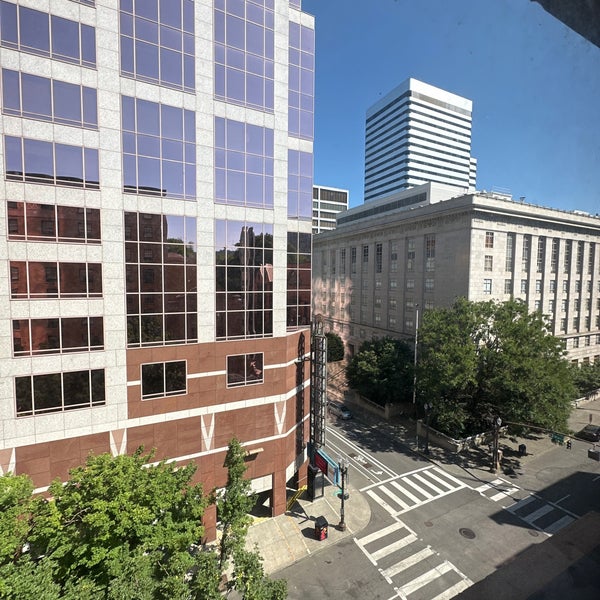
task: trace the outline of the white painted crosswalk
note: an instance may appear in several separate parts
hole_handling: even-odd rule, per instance
[[[468,486],[442,469],[436,466],[429,466],[422,469],[398,476],[361,489],[362,492],[366,491],[369,496],[393,516],[399,515]]]
[[[537,530],[542,531],[549,535],[552,535],[564,527],[575,521],[578,517],[574,514],[552,503],[546,501],[539,497],[534,495],[530,495],[507,508],[509,512],[515,515]]]
[[[473,488],[483,496],[495,502],[505,503],[507,505],[512,504],[514,496],[518,494],[522,489],[500,478],[498,478],[490,482],[485,483],[475,488]]]
[[[552,535],[578,518],[578,517],[565,509],[534,494],[525,495],[524,490],[501,478],[497,478],[491,482],[482,484],[473,489],[488,499],[501,505],[504,509],[518,517],[532,527],[547,534]]]
[[[449,600],[471,585],[471,581],[450,562],[441,558],[430,546],[425,544],[410,528],[401,521],[397,522],[360,538],[355,538],[355,542],[374,565],[378,567],[380,573],[393,588],[395,593],[394,599],[411,600],[417,597],[422,600]]]

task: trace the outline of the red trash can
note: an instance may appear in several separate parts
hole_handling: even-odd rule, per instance
[[[324,516],[318,516],[315,522],[315,538],[320,541],[325,540],[328,536],[328,522]]]

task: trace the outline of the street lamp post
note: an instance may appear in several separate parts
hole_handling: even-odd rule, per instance
[[[340,471],[341,479],[341,496],[340,521],[337,528],[341,531],[346,531],[345,514],[346,484],[346,480],[347,476],[348,466],[345,459],[340,458],[338,461],[338,466]]]
[[[499,451],[499,431],[502,423],[502,419],[500,417],[496,417],[493,422],[494,431],[492,459],[492,465],[491,472],[496,473],[499,467],[498,463]]]
[[[429,453],[429,422],[431,413],[433,406],[431,403],[424,403],[424,407],[426,419],[425,424],[426,428],[425,433],[425,441],[424,452],[427,456]]]
[[[417,374],[418,348],[419,317],[419,305],[418,303],[414,305],[416,310],[415,329],[414,352],[413,377],[413,395],[412,399],[415,422],[415,427],[417,424],[418,417],[417,413],[416,396]],[[416,446],[418,451],[419,443],[419,438],[417,432],[416,439]]]

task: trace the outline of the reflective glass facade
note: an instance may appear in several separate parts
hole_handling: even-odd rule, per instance
[[[89,128],[97,128],[97,94],[94,88],[74,84],[2,68],[3,113],[34,119]]]
[[[290,39],[289,60],[289,89],[288,126],[290,135],[311,140],[313,139],[314,131],[314,55],[315,43],[314,30],[290,21],[289,32]]]
[[[306,326],[310,324],[311,306],[311,251],[312,235],[308,233],[302,233],[288,232],[287,269],[287,328]]]
[[[216,339],[226,339],[268,337],[273,334],[273,226],[269,224],[218,220],[216,224],[215,257],[216,263]]]
[[[123,96],[122,101],[123,178],[125,192],[189,199],[195,199],[196,193],[195,114],[189,110],[139,99]]]
[[[11,136],[4,136],[6,179],[13,180],[62,186],[84,187],[90,189],[99,189],[99,170],[98,149]]]
[[[197,282],[196,243],[196,219],[168,215],[141,213],[125,213],[125,245],[127,321],[127,341],[129,347],[197,342]]]
[[[273,160],[274,153],[273,130],[229,119],[215,118],[215,200],[222,203],[263,208],[273,208],[273,177],[274,173]]]
[[[214,14],[215,96],[219,99],[269,111],[273,111],[274,103],[274,0],[216,0]]]
[[[295,150],[288,150],[288,217],[293,218],[306,219],[310,219],[312,214],[313,159],[312,153],[302,152]]]
[[[3,46],[34,54],[77,64],[88,67],[96,67],[96,55],[95,32],[94,28],[88,25],[8,2],[2,1],[0,5],[0,30],[1,42]]]
[[[191,0],[120,0],[120,39],[121,73],[125,76],[191,92],[195,92],[195,73],[194,4]]]

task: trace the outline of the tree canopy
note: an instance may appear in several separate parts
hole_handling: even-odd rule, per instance
[[[413,366],[413,352],[411,347],[404,341],[387,337],[381,339],[363,342],[359,351],[350,361],[346,369],[348,385],[372,401],[382,405],[387,403],[402,402],[410,399],[412,392]]]
[[[596,361],[593,363],[584,363],[580,365],[571,365],[571,371],[574,383],[577,389],[577,394],[580,398],[593,393],[600,389],[600,361]]]
[[[451,308],[425,311],[419,333],[420,340],[417,379],[417,395],[422,403],[426,398],[433,406],[432,416],[433,424],[450,435],[458,436],[489,428],[489,420],[498,415],[506,422],[524,423],[557,430],[565,430],[572,400],[576,395],[563,341],[550,334],[545,317],[538,311],[529,313],[525,303],[517,299],[504,302],[473,302],[459,298]]]
[[[221,563],[218,549],[203,547],[200,542],[204,535],[202,520],[205,510],[216,495],[205,495],[200,485],[191,483],[197,466],[163,462],[152,463],[152,453],[144,455],[141,449],[132,456],[90,455],[85,464],[72,470],[68,482],[54,481],[49,488],[50,499],[33,496],[33,485],[27,476],[0,476],[0,598],[25,600],[82,600],[103,598],[111,600],[215,600],[222,597],[219,588],[225,565]],[[286,597],[286,582],[274,582],[265,576],[259,553],[246,551],[244,547],[252,498],[248,495],[250,482],[244,479],[243,451],[238,441],[233,439],[228,454],[235,459],[225,462],[230,477],[220,500],[220,512],[232,514],[230,521],[239,525],[229,537],[234,543],[227,546],[237,551],[227,553],[242,576],[230,583],[246,600],[279,600]]]
[[[344,346],[343,342],[341,338],[337,333],[333,332],[326,333],[327,345],[327,362],[331,362],[343,360],[344,356]]]

